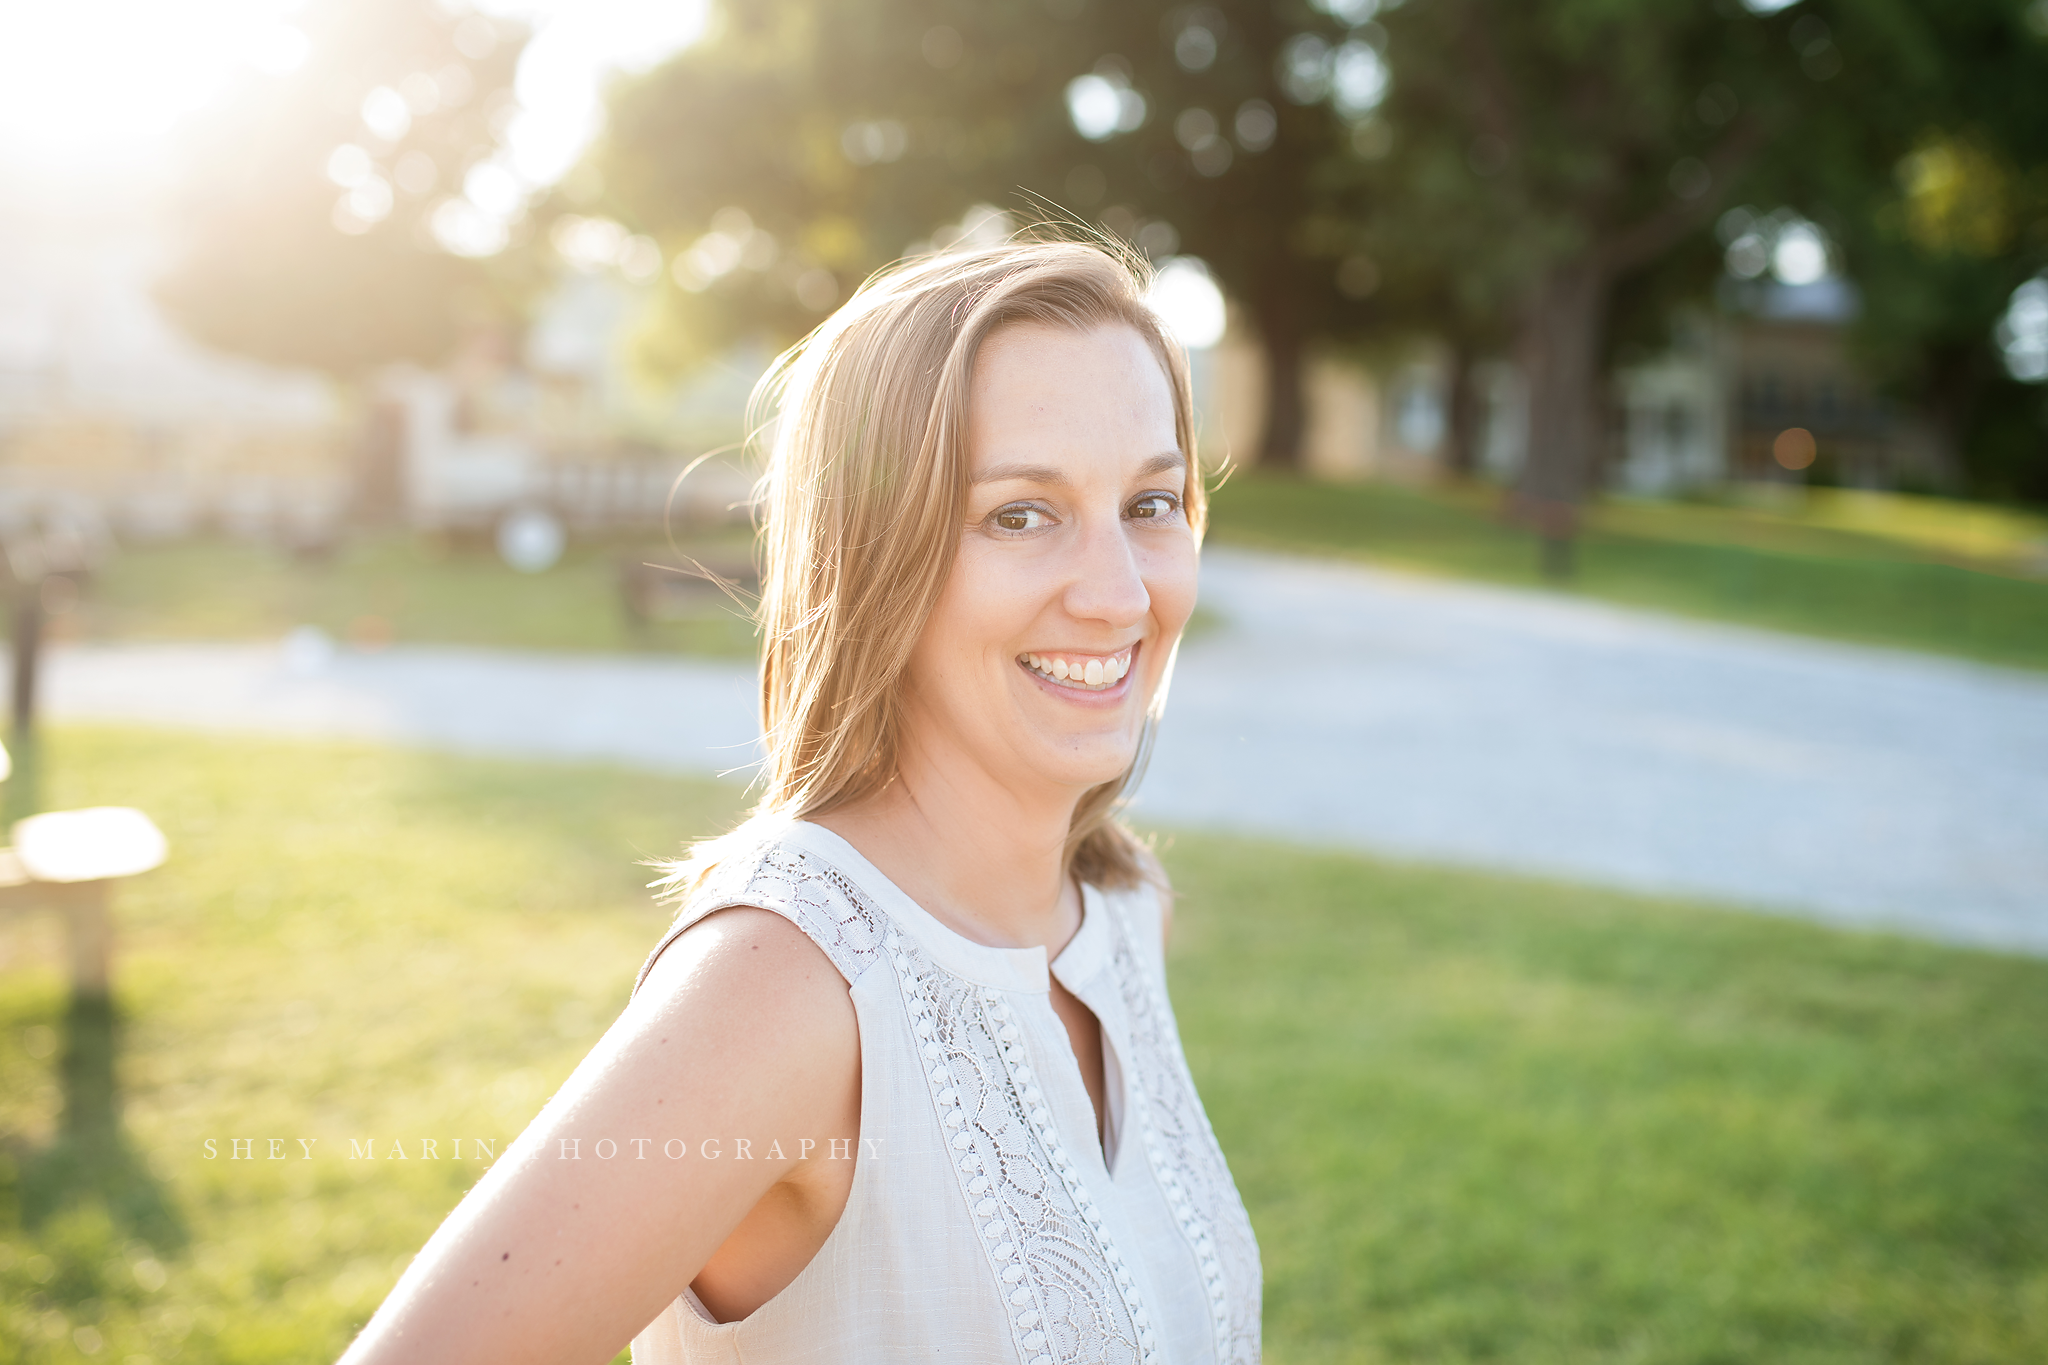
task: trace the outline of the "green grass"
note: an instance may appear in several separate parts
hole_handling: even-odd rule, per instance
[[[1578,545],[1574,592],[1623,604],[1806,634],[1951,654],[2028,667],[2048,667],[2048,580],[2038,576],[2048,544],[2028,539],[2032,532],[2048,538],[2048,520],[1932,500],[1815,490],[1806,497],[1775,506],[1610,502],[1592,510]],[[1240,473],[1217,491],[1212,514],[1213,542],[1358,558],[1398,568],[1518,585],[1540,585],[1537,545],[1532,533],[1502,524],[1498,493],[1473,487],[1424,490],[1379,484],[1336,485]]]
[[[1539,882],[1410,867],[1203,835],[1166,849],[1183,893],[1172,980],[1192,1063],[1259,1230],[1266,1262],[1268,1357],[1294,1362],[2005,1362],[2048,1358],[2048,965]],[[330,1360],[480,1167],[445,1159],[448,1137],[511,1139],[604,1027],[665,918],[646,902],[636,861],[730,817],[732,788],[595,767],[457,759],[378,749],[81,728],[56,731],[42,763],[47,805],[127,801],[153,811],[173,840],[173,862],[123,891],[118,1024],[65,1013],[53,925],[36,916],[0,926],[0,1360],[209,1362]],[[318,1137],[317,1159],[231,1161],[228,1138]],[[414,1159],[348,1160],[349,1138],[403,1137]],[[443,1139],[442,1161],[418,1159],[424,1136]]]
[[[1529,1362],[2014,1362],[2048,1358],[2048,965],[1566,887],[1203,838],[1182,840],[1169,861],[1186,896],[1173,985],[1192,1062],[1260,1234],[1267,1270],[1266,1328],[1274,1361]]]
[[[349,541],[329,559],[306,559],[254,543],[206,540],[127,548],[115,555],[59,627],[69,635],[103,639],[276,639],[299,624],[318,626],[336,637],[370,645],[392,641],[540,649],[673,651],[720,657],[752,657],[755,638],[739,607],[704,584],[690,596],[679,619],[634,625],[625,609],[618,576],[623,563],[681,564],[681,554],[659,541],[574,545],[554,568],[532,575],[512,571],[489,547],[389,534]],[[747,532],[742,530],[687,544],[682,551],[723,562],[746,554]]]

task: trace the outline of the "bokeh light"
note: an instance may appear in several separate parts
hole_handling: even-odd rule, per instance
[[[1158,269],[1147,301],[1175,337],[1187,348],[1197,350],[1213,346],[1223,337],[1226,324],[1225,300],[1205,265],[1198,258],[1178,257],[1165,261]]]
[[[1724,247],[1724,263],[1729,274],[1738,279],[1755,279],[1768,272],[1785,285],[1803,286],[1817,283],[1833,275],[1833,248],[1824,230],[1790,209],[1780,208],[1766,215],[1747,205],[1726,210],[1717,222],[1717,235]],[[1674,190],[1680,190],[1674,172]],[[1707,174],[1703,165],[1698,173]]]
[[[1112,69],[1094,72],[1074,79],[1065,89],[1069,114],[1075,128],[1084,138],[1100,142],[1120,132],[1132,132],[1143,124],[1148,110],[1145,98],[1130,87],[1120,72]]]
[[[1347,117],[1362,117],[1377,107],[1386,94],[1390,78],[1388,67],[1377,49],[1365,41],[1351,40],[1337,48],[1331,58],[1330,83],[1334,106]]]
[[[1784,283],[1797,286],[1815,283],[1829,275],[1829,261],[1827,245],[1818,228],[1809,223],[1797,222],[1785,226],[1779,233],[1771,254],[1772,272]]]
[[[1793,427],[1780,432],[1773,442],[1772,451],[1774,460],[1783,468],[1793,471],[1804,470],[1812,465],[1817,455],[1817,443],[1811,432],[1805,428]]]
[[[2048,277],[2036,276],[2016,289],[1996,330],[1996,338],[2009,373],[2021,382],[2038,383],[2048,380]]]

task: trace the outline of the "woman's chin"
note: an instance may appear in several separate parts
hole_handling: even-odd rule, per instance
[[[1082,750],[1069,749],[1048,755],[1041,763],[1034,765],[1048,784],[1077,789],[1083,791],[1121,779],[1135,761],[1137,750],[1135,743],[1121,741],[1113,745],[1091,746]]]

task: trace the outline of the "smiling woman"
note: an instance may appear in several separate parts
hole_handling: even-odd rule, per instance
[[[632,1003],[581,1068],[429,1244],[351,1351],[350,1361],[605,1361],[630,1337],[636,1361],[1237,1362],[1259,1357],[1260,1268],[1252,1230],[1186,1069],[1163,979],[1169,896],[1157,864],[1115,817],[1163,701],[1176,643],[1194,605],[1202,511],[1185,359],[1143,302],[1143,267],[1092,245],[1038,242],[928,258],[877,278],[787,358],[764,391],[778,417],[763,497],[763,800],[738,831],[696,845],[665,881],[684,909],[643,970]]]

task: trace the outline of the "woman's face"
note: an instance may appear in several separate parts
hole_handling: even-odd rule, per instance
[[[938,604],[909,660],[906,706],[913,744],[970,758],[1009,786],[1085,788],[1117,778],[1133,761],[1144,717],[1197,595],[1197,547],[1182,504],[1187,458],[1178,448],[1171,391],[1161,363],[1137,330],[1119,324],[1080,332],[1033,323],[1002,328],[984,343],[975,361],[969,408],[970,489],[959,551]]]

